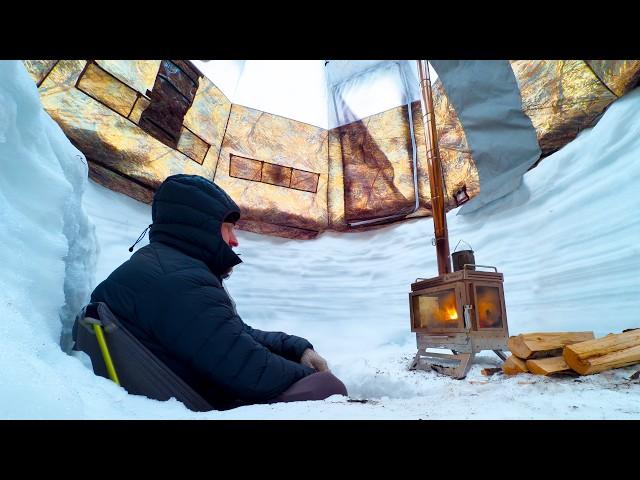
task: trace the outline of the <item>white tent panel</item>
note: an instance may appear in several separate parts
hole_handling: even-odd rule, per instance
[[[192,60],[195,66],[224,93],[229,100],[233,102],[233,98],[246,61],[244,60]]]
[[[323,128],[327,128],[327,90],[324,75],[324,60],[247,60],[232,100],[235,103]]]
[[[233,103],[289,118],[323,128],[329,129],[361,119],[419,99],[420,93],[415,60],[208,60],[193,60],[195,64]],[[431,69],[432,82],[438,75]]]
[[[327,76],[331,91],[329,122],[329,128],[347,124],[419,99],[419,91],[416,73],[409,66],[406,61],[378,61],[374,63],[370,61],[331,61],[327,66]]]

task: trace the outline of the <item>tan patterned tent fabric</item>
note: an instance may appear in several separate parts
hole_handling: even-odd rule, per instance
[[[292,238],[312,238],[324,230],[345,231],[368,227],[366,222],[382,218],[384,222],[430,215],[430,195],[420,103],[408,93],[395,107],[359,118],[357,114],[343,115],[350,123],[324,128],[243,105],[234,104],[215,83],[216,79],[206,77],[192,62],[181,60],[28,60],[23,62],[38,87],[44,108],[88,159],[92,180],[148,204],[155,189],[167,176],[178,173],[198,174],[215,181],[228,190],[243,210],[242,229]],[[610,103],[637,85],[640,74],[640,60],[509,60],[521,99],[521,109],[531,122],[543,158],[572,140],[582,129],[591,127]],[[473,125],[465,125],[446,86],[439,79],[433,87],[439,145],[444,165],[448,209],[455,207],[454,194],[462,188],[473,198],[484,189],[469,138]]]

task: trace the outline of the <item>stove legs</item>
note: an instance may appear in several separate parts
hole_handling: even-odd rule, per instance
[[[473,359],[475,355],[474,353],[457,353],[453,355],[428,352],[424,349],[419,349],[409,368],[410,370],[414,370],[418,369],[427,371],[434,370],[442,374],[450,376],[456,379],[461,379],[465,378],[471,365]]]
[[[439,373],[450,376],[456,379],[462,379],[466,377],[476,353],[461,353],[452,349],[453,354],[448,354],[427,352],[425,348],[419,348],[409,367],[409,370],[422,370],[429,371],[433,370]],[[502,350],[492,350],[500,359],[504,361],[508,358]]]
[[[506,355],[501,351],[499,350],[493,350],[496,354],[502,361],[506,361],[507,359]]]

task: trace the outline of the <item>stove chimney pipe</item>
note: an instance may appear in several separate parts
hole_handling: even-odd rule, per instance
[[[451,272],[451,265],[445,207],[445,195],[443,174],[437,139],[437,135],[428,62],[427,60],[417,60],[421,90],[421,102],[427,150],[428,167],[431,195],[432,213],[434,225],[438,269],[439,275]]]

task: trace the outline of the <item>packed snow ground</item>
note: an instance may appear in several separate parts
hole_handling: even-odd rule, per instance
[[[431,219],[420,219],[370,232],[343,234],[327,233],[312,241],[295,241],[238,232],[243,261],[227,282],[243,319],[255,328],[284,331],[308,338],[347,386],[351,399],[335,396],[323,401],[244,407],[225,412],[193,413],[176,401],[160,402],[129,394],[108,380],[95,376],[80,357],[67,356],[59,347],[59,333],[70,319],[64,305],[86,296],[87,291],[130,256],[128,248],[150,222],[150,207],[86,180],[69,174],[78,153],[41,109],[37,115],[0,118],[0,203],[0,254],[4,262],[0,282],[0,369],[0,418],[289,419],[640,419],[640,384],[626,380],[640,365],[580,378],[547,378],[528,375],[483,377],[479,370],[501,364],[493,352],[482,353],[465,380],[454,380],[434,373],[406,369],[416,350],[408,319],[408,290],[412,280],[437,274]],[[451,248],[461,239],[473,246],[478,263],[497,266],[505,276],[505,292],[510,332],[592,330],[598,336],[639,326],[640,288],[639,201],[633,180],[640,177],[640,88],[613,104],[597,125],[526,174],[519,190],[470,216],[448,215]],[[13,82],[20,90],[0,90],[1,107],[16,96],[27,98],[32,112],[36,111],[37,90],[24,71],[10,70],[0,61],[0,88]],[[65,238],[65,208],[85,190],[82,204],[94,226],[99,248],[94,281],[92,263],[96,258],[91,228],[83,223],[82,210],[76,203],[78,229]],[[26,129],[60,147],[38,154],[27,150]],[[6,162],[18,151],[22,161]]]

